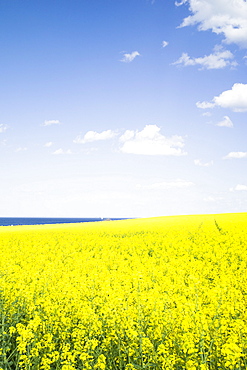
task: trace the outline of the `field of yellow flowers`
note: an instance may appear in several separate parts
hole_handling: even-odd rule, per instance
[[[247,213],[232,214],[161,217],[156,218],[59,225],[0,227],[0,369],[51,370],[163,370],[190,370],[247,369]]]

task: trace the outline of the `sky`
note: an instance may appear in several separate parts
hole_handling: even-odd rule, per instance
[[[242,0],[102,0],[0,0],[0,217],[151,217],[177,215],[247,212],[247,2]]]

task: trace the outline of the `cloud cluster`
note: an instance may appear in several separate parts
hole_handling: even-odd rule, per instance
[[[163,155],[180,156],[188,154],[181,149],[184,147],[184,141],[183,137],[176,135],[170,137],[166,137],[160,133],[160,128],[155,125],[146,125],[143,130],[126,130],[119,138],[120,151],[124,153],[142,155]],[[100,141],[111,139],[118,135],[117,133],[111,130],[107,130],[100,133],[93,131],[89,131],[83,136],[79,135],[73,142],[77,144],[83,144],[91,142]]]
[[[197,24],[200,31],[205,31],[210,30],[217,34],[221,34],[225,37],[224,41],[229,44],[234,43],[242,47],[247,47],[247,4],[246,0],[236,0],[232,1],[220,0],[184,0],[174,3],[178,6],[187,3],[189,4],[189,8],[192,14],[184,19],[180,27],[183,27]]]
[[[231,61],[234,57],[232,53],[228,50],[224,50],[217,48],[216,48],[214,52],[212,54],[204,56],[205,57],[191,58],[187,53],[183,53],[181,57],[176,61],[172,64],[174,65],[193,66],[197,65],[202,67],[200,68],[202,69],[221,69],[227,66],[235,66],[238,64],[234,61]]]
[[[198,108],[205,109],[212,108],[216,106],[218,106],[224,108],[228,108],[234,111],[235,112],[243,112],[247,111],[247,84],[239,83],[235,83],[230,90],[227,90],[223,92],[218,96],[214,97],[211,102],[203,101],[205,102],[197,102],[196,105]]]
[[[129,63],[133,61],[137,56],[140,56],[140,53],[137,51],[135,51],[131,53],[125,53],[123,57],[120,61],[122,62]]]
[[[186,155],[187,153],[182,150],[184,144],[184,140],[181,136],[175,135],[170,137],[166,137],[161,134],[159,126],[153,125],[146,125],[144,129],[140,131],[127,130],[120,138],[122,145],[120,149],[123,153],[135,154],[144,155],[168,155],[177,156]]]

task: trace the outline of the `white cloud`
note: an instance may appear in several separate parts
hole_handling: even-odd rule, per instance
[[[213,101],[214,100],[215,104],[221,107],[225,108],[229,108],[236,112],[240,112],[247,111],[247,84],[237,83],[235,83],[232,88],[231,90],[227,90],[221,93],[218,97],[214,97]]]
[[[5,146],[7,145],[7,140],[6,139],[1,141],[0,140],[0,145]]]
[[[155,125],[146,125],[142,131],[135,131],[127,130],[120,138],[120,140],[123,144],[121,148],[120,148],[122,152],[126,153],[144,155],[170,155],[177,156],[186,155],[187,153],[182,150],[184,144],[184,140],[181,136],[175,135],[170,137],[166,137],[160,134],[160,128]]]
[[[224,119],[216,124],[217,126],[224,127],[232,128],[233,126],[233,124],[231,120],[228,116],[224,116]]]
[[[175,5],[178,6],[180,6],[186,3],[188,1],[186,0],[182,0],[179,2],[175,1]]]
[[[209,117],[213,114],[210,112],[205,112],[201,115],[208,117]]]
[[[15,151],[17,152],[26,151],[27,151],[27,147],[18,147]]]
[[[177,179],[177,180],[165,182],[160,182],[145,186],[140,186],[140,185],[137,187],[142,187],[146,189],[152,189],[163,190],[175,188],[185,188],[193,186],[194,184],[193,182],[181,180],[182,179]]]
[[[52,154],[56,155],[71,154],[72,154],[71,150],[64,150],[61,148],[57,150],[52,153]]]
[[[239,184],[237,185],[233,188],[228,189],[231,191],[247,191],[247,186],[245,185]]]
[[[213,108],[215,105],[216,104],[212,103],[204,101],[205,102],[197,102],[196,105],[198,108],[205,109]]]
[[[204,163],[199,159],[195,159],[194,162],[195,165],[204,167],[208,167],[213,165],[213,161],[207,162],[208,163]]]
[[[131,130],[126,130],[124,134],[121,136],[119,140],[121,141],[119,142],[125,142],[130,140],[134,138],[135,136],[135,131]]]
[[[205,31],[210,30],[217,34],[223,34],[225,38],[224,41],[229,44],[234,42],[242,47],[247,47],[247,4],[246,0],[233,0],[229,1],[223,0],[183,0],[180,2],[176,2],[177,6],[187,3],[189,4],[189,8],[192,14],[184,19],[180,27],[183,27],[191,25],[198,25],[198,31]]]
[[[175,65],[192,66],[198,65],[201,66],[201,69],[219,69],[223,68],[227,66],[235,66],[238,64],[234,61],[230,61],[234,57],[232,53],[228,50],[223,50],[219,49],[221,50],[215,50],[212,54],[202,57],[194,58],[188,57],[190,56],[186,53],[181,54],[183,55],[175,62],[171,64]]]
[[[167,41],[163,41],[162,44],[163,49],[164,47],[168,46],[169,43]]]
[[[138,51],[135,51],[129,54],[128,53],[124,54],[123,58],[119,61],[127,63],[132,62],[137,56],[141,56],[140,55]]]
[[[203,201],[208,202],[215,202],[216,199],[215,198],[211,196],[206,196],[208,197],[203,198]]]
[[[52,142],[48,142],[43,146],[47,147],[51,147],[53,143]]]
[[[230,152],[229,154],[222,158],[225,159],[229,159],[233,158],[236,159],[247,158],[247,152]]]
[[[72,142],[82,144],[89,142],[99,141],[111,139],[117,135],[114,131],[110,130],[107,130],[100,133],[93,131],[88,131],[82,138],[81,135],[78,135],[74,141]]]
[[[199,108],[203,109],[212,108],[216,106],[219,106],[223,108],[227,108],[231,109],[235,112],[243,112],[247,111],[247,84],[239,83],[235,83],[230,90],[227,90],[221,93],[220,95],[213,98],[212,102],[197,102],[196,105]]]
[[[45,120],[42,125],[43,126],[58,125],[62,123],[58,120]]]
[[[203,197],[203,201],[211,203],[218,202],[224,199],[222,197],[218,197],[208,196],[204,198]]]
[[[5,132],[8,128],[8,125],[4,124],[0,124],[0,133],[1,133]]]

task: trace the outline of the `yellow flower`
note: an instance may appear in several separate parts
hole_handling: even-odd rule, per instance
[[[152,363],[161,370],[173,370],[177,368],[186,370],[209,370],[211,365],[233,369],[244,370],[243,358],[246,352],[247,322],[245,293],[247,281],[247,213],[234,214],[182,216],[80,224],[13,227],[0,228],[0,281],[4,305],[2,315],[9,314],[2,332],[3,339],[2,356],[7,356],[10,347],[21,361],[12,365],[21,370],[36,368],[43,370],[58,369],[69,370],[80,368],[91,370],[110,370],[110,366],[129,370]]]

